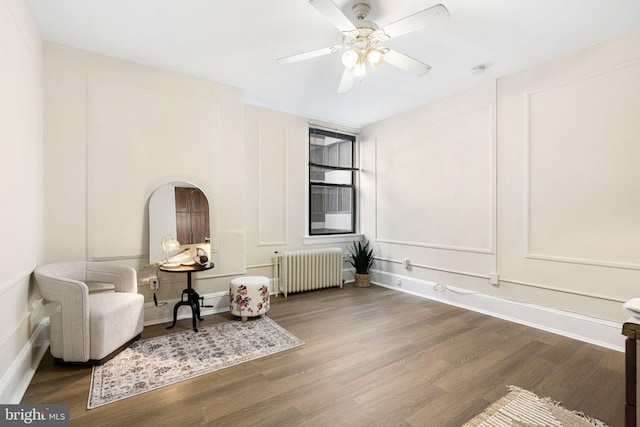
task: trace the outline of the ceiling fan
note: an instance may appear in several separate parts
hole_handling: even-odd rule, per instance
[[[366,20],[371,8],[367,3],[357,1],[352,10],[356,19],[355,23],[351,21],[332,0],[309,0],[310,4],[326,17],[335,27],[343,33],[342,44],[276,59],[279,64],[287,64],[343,51],[342,60],[345,69],[338,89],[339,93],[348,91],[356,78],[362,78],[366,73],[367,61],[372,68],[376,68],[385,62],[419,77],[423,76],[430,71],[431,67],[411,57],[386,47],[377,47],[378,43],[421,29],[431,24],[448,19],[450,15],[444,5],[440,4],[431,7],[401,19],[381,28],[373,22]]]

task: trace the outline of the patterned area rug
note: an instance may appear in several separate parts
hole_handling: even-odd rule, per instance
[[[589,417],[582,413],[565,409],[555,402],[548,398],[541,398],[532,392],[513,386],[508,386],[510,392],[498,401],[490,406],[482,413],[466,423],[463,427],[534,427],[538,426],[545,427],[590,427],[594,426],[607,427],[605,423],[593,418]]]
[[[91,386],[87,408],[90,409],[140,394],[198,376],[305,344],[269,318],[265,317],[244,322],[239,320],[226,322],[200,328],[198,333],[189,330],[134,342],[131,346],[103,365],[93,367]]]

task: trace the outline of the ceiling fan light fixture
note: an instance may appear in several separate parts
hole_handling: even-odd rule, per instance
[[[354,68],[354,76],[358,77],[362,77],[366,75],[366,64],[364,60],[363,59],[359,59]]]
[[[342,56],[342,60],[343,64],[346,68],[352,68],[356,66],[360,58],[359,54],[356,50],[352,49],[348,49]]]
[[[374,69],[377,68],[383,63],[384,59],[384,51],[373,48],[369,48],[366,53],[366,58],[369,63]]]

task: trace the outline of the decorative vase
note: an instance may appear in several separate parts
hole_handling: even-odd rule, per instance
[[[355,276],[355,281],[354,286],[359,287],[369,287],[370,285],[370,279],[371,273],[363,274],[356,273]]]

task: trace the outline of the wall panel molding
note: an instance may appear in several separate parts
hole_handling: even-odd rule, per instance
[[[379,243],[394,244],[398,245],[419,247],[443,250],[463,252],[484,254],[488,254],[492,255],[496,252],[491,248],[479,248],[467,247],[448,245],[441,245],[429,243],[425,243],[409,241],[396,240],[376,238],[375,241]]]
[[[611,88],[612,97],[616,96],[617,92],[631,91],[625,83],[625,77],[632,80],[634,75],[640,75],[640,60],[636,59],[571,78],[549,84],[524,93],[524,181],[524,259],[588,265],[598,267],[640,270],[640,262],[628,262],[630,260],[608,259],[597,256],[580,256],[567,252],[549,252],[534,248],[533,241],[535,237],[534,220],[533,180],[542,172],[542,165],[536,173],[536,166],[532,157],[536,142],[533,135],[541,130],[536,128],[532,103],[537,96],[561,96],[563,90],[570,94],[573,87],[594,81],[594,87],[600,88],[604,86],[602,81],[598,82],[596,80],[606,78],[606,86]],[[564,99],[571,99],[566,103],[575,102],[575,108],[570,109],[566,114],[574,114],[566,119],[572,119],[584,127],[593,126],[601,130],[603,126],[618,134],[626,129],[627,135],[632,134],[640,138],[640,128],[623,117],[619,118],[615,115],[605,116],[614,107],[624,110],[624,105],[587,105],[566,95]],[[577,172],[588,175],[601,173],[597,168],[586,170],[582,164],[567,159],[567,169],[573,171],[578,167],[582,166]],[[593,244],[615,244],[615,236],[602,236],[598,239]],[[603,113],[603,124],[595,123],[589,114],[595,114],[591,110]],[[598,155],[593,146],[586,146],[594,152],[576,154],[582,156],[592,156],[594,164]],[[610,186],[611,190],[617,192],[624,191],[626,187],[613,181]],[[560,179],[568,172],[559,170],[549,171],[548,166],[543,174],[557,172]],[[593,206],[597,207],[599,203],[607,203],[607,200],[593,200]],[[547,235],[554,235],[553,230],[541,230]],[[611,126],[611,122],[619,119],[616,126]],[[601,149],[616,150],[608,145]],[[634,93],[640,92],[640,85],[637,85]],[[589,93],[586,89],[579,94]],[[628,200],[635,196],[629,194]],[[631,193],[634,189],[626,189]]]
[[[35,268],[35,266],[31,266],[28,270],[25,270],[17,274],[14,278],[7,282],[0,285],[0,297],[6,292],[14,287],[23,283],[28,283],[31,275]]]
[[[288,128],[261,123],[260,122],[258,132],[258,241],[257,246],[275,246],[288,244],[288,229],[289,225],[288,210],[288,183],[289,179],[288,166],[288,147],[289,143]],[[273,228],[275,224],[280,224],[279,232]]]
[[[634,270],[640,270],[640,264],[624,263],[612,262],[595,259],[591,259],[550,255],[532,253],[528,253],[524,258],[527,259],[557,262],[564,263],[588,265],[598,267],[612,268]]]
[[[374,197],[374,220],[375,242],[444,250],[485,254],[495,254],[496,240],[496,158],[497,154],[496,139],[496,118],[495,105],[493,101],[454,113],[439,116],[431,120],[427,120],[413,124],[402,131],[385,133],[374,138],[374,160],[375,164]],[[486,114],[489,122],[481,125],[486,126],[487,134],[481,136],[487,138],[483,143],[488,150],[485,154],[489,164],[487,164],[489,176],[485,190],[487,197],[485,209],[487,217],[486,229],[487,235],[485,245],[473,246],[440,243],[431,241],[415,241],[404,238],[395,238],[389,235],[383,236],[380,231],[380,202],[387,204],[389,202],[383,199],[380,193],[380,179],[381,145],[384,141],[388,141],[396,137],[417,138],[416,134],[419,130],[475,114]],[[402,192],[402,187],[397,190]]]
[[[45,317],[37,326],[30,336],[26,343],[19,352],[9,368],[5,372],[0,379],[0,401],[6,404],[19,404],[23,397],[33,377],[49,346],[49,318]]]

